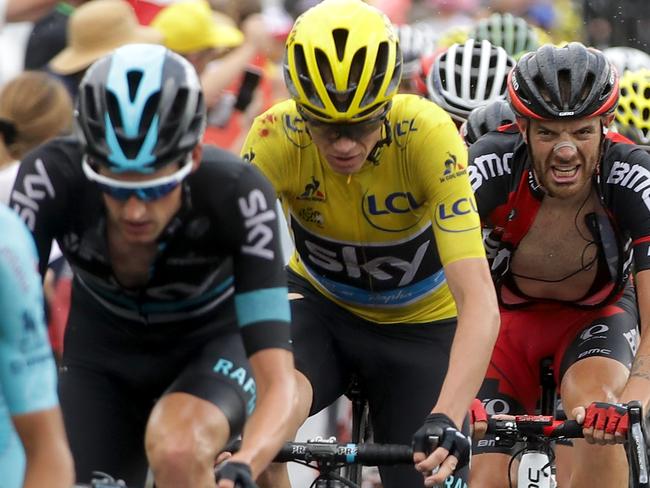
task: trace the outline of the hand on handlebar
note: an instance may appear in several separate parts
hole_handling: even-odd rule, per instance
[[[577,407],[572,412],[578,422],[583,424],[583,432],[585,440],[591,444],[615,444],[622,443],[626,440],[629,428],[629,417],[626,405],[603,402],[593,402],[587,407]]]
[[[469,412],[470,424],[470,437],[479,440],[483,438],[487,429],[487,413],[480,399],[474,399],[471,404]]]
[[[425,486],[433,486],[442,482],[458,468],[464,466],[469,462],[470,444],[469,438],[459,431],[453,422],[446,414],[435,413],[427,416],[422,427],[414,434],[413,443],[415,469],[423,473]]]
[[[232,461],[227,461],[219,467],[216,473],[217,488],[258,488],[253,479],[250,466],[244,463]]]

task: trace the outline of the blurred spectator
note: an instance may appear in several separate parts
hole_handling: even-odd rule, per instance
[[[184,0],[164,8],[152,20],[151,25],[162,33],[165,45],[188,59],[199,73],[208,110],[208,127],[203,141],[237,152],[238,147],[254,115],[273,102],[269,99],[266,104],[260,102],[257,84],[264,75],[265,54],[275,52],[283,53],[284,38],[278,42],[272,37],[270,26],[285,37],[291,27],[282,29],[279,22],[272,23],[262,14],[245,11],[232,13],[237,19],[242,18],[241,31],[212,11],[207,0]],[[250,117],[242,117],[242,112],[248,109],[255,113]],[[246,91],[236,107],[238,96],[242,89]],[[255,5],[243,2],[242,7],[252,9]],[[272,49],[278,43],[280,48]],[[246,79],[248,83],[241,83]]]
[[[31,70],[44,68],[52,58],[66,47],[67,31],[68,20],[76,8],[87,0],[69,0],[67,1],[58,3],[55,8],[35,22],[30,34],[26,48],[24,65],[26,69]]]
[[[46,73],[26,71],[5,84],[0,92],[0,202],[6,204],[19,166],[19,162],[27,152],[49,139],[70,130],[72,122],[72,102],[63,85]]]
[[[163,37],[163,42],[166,47],[184,56],[195,68],[199,75],[203,73],[208,63],[213,60],[220,51],[242,45],[245,36],[236,28],[225,23],[218,25],[215,17],[207,0],[186,0],[171,5],[161,10],[153,19],[150,25],[161,33]],[[205,86],[204,91],[211,87]],[[211,98],[207,94],[205,98]]]
[[[616,1],[606,0],[583,0],[583,11],[586,24],[587,38],[587,43],[601,48],[609,46],[622,46],[633,47],[650,53],[650,2],[646,0],[620,0]]]
[[[261,0],[209,0],[211,7],[216,11],[222,13],[232,20],[235,24],[241,28],[242,23],[251,15],[261,13],[262,11],[262,4]]]
[[[37,19],[46,13],[58,0],[0,0],[0,31],[5,22],[14,22],[31,21]]]
[[[73,12],[70,18],[67,35],[67,44],[65,49],[52,59],[48,66],[51,71],[61,77],[72,96],[76,96],[79,83],[86,69],[96,60],[118,47],[130,43],[162,43],[162,35],[154,29],[139,25],[133,10],[125,0],[93,0],[82,5]]]

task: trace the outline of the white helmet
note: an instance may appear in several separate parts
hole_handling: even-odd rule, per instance
[[[469,38],[464,44],[454,44],[437,56],[433,66],[427,77],[427,89],[429,98],[443,108],[457,121],[463,122],[473,109],[491,101],[505,99],[507,91],[507,77],[509,72],[515,65],[514,59],[507,54],[505,50],[492,44],[488,40],[478,41]]]
[[[614,65],[621,77],[625,71],[637,71],[643,69],[650,69],[650,55],[641,50],[629,47],[613,47],[602,50],[603,52],[610,62],[610,63]]]

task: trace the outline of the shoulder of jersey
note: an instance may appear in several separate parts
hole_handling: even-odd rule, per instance
[[[475,156],[495,152],[512,152],[519,142],[523,143],[523,139],[520,139],[518,130],[509,130],[504,132],[495,131],[489,132],[483,135],[473,144],[469,148],[469,154]]]
[[[397,119],[412,118],[418,116],[423,116],[434,122],[437,121],[445,122],[451,120],[450,116],[438,105],[426,98],[418,95],[410,94],[397,94],[393,99],[392,106],[389,117],[392,121]]]

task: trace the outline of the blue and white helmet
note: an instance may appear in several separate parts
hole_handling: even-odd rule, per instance
[[[145,44],[130,44],[119,48],[97,61],[90,67],[81,81],[75,114],[77,131],[84,150],[91,160],[116,172],[134,171],[144,173],[151,173],[170,163],[179,161],[192,151],[201,139],[206,125],[205,105],[198,76],[192,65],[182,57],[161,46]]]

